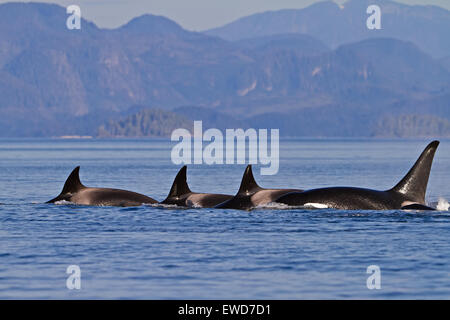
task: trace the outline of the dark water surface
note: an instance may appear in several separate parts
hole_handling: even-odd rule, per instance
[[[426,212],[390,211],[386,212],[283,209],[276,207],[256,209],[250,212],[233,210],[164,208],[148,206],[133,208],[89,207],[70,205],[48,205],[43,203],[59,194],[68,175],[75,166],[81,165],[81,178],[84,185],[128,189],[145,194],[159,200],[164,199],[180,166],[172,164],[170,157],[171,143],[167,140],[50,140],[0,140],[0,207],[0,298],[126,298],[149,299],[179,298],[294,299],[325,298],[450,298],[450,215],[448,211]],[[279,174],[272,176],[260,176],[258,165],[253,172],[262,187],[307,188],[341,185],[388,189],[398,182],[409,169],[429,141],[421,140],[300,140],[281,140]],[[188,178],[192,190],[200,192],[217,192],[234,194],[238,188],[245,165],[189,165]],[[446,140],[439,147],[430,179],[427,200],[431,203],[450,199],[450,141]],[[69,290],[66,286],[66,267],[77,264],[81,269],[81,290]],[[368,265],[378,265],[381,269],[381,290],[369,290],[366,285]]]

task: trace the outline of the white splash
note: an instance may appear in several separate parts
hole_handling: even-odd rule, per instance
[[[448,201],[442,198],[439,198],[439,199],[436,209],[439,211],[449,211],[449,206],[450,206]]]
[[[72,205],[76,203],[74,203],[69,201],[63,200],[58,201],[54,202],[55,205]]]
[[[170,204],[154,203],[152,204],[150,203],[146,204],[142,204],[145,206],[161,208],[172,208],[174,209],[179,208],[185,208],[174,204]]]
[[[191,201],[188,200],[186,204],[187,204],[188,207],[193,208],[202,208],[202,207],[199,203]]]
[[[285,204],[274,202],[270,202],[265,204],[256,206],[255,209],[287,209],[291,207]]]

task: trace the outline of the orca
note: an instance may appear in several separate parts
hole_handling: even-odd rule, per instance
[[[248,210],[258,206],[265,205],[272,202],[285,194],[293,192],[303,192],[299,189],[269,189],[261,188],[256,182],[254,178],[251,165],[248,165],[245,170],[239,190],[235,196],[228,200],[216,206],[216,208],[226,208],[233,209]]]
[[[201,193],[192,192],[189,187],[187,183],[187,166],[183,166],[179,171],[175,178],[170,191],[166,199],[161,202],[161,204],[174,205],[185,207],[212,208],[218,204],[223,202],[233,197],[232,195],[219,194]]]
[[[80,205],[97,206],[117,206],[124,207],[139,206],[143,204],[153,204],[158,202],[151,198],[141,194],[125,190],[105,188],[93,188],[84,186],[80,181],[79,174],[80,167],[78,165],[72,172],[66,181],[61,194],[57,197],[45,203],[54,203],[60,201],[66,201]]]
[[[425,196],[431,168],[435,153],[440,141],[433,141],[424,150],[414,165],[402,180],[394,188],[384,191],[380,191],[360,188],[348,187],[333,187],[307,190],[303,192],[293,192],[279,197],[276,202],[292,206],[300,206],[307,207],[312,204],[319,205],[328,208],[347,210],[395,210],[399,209],[412,210],[435,210],[425,205]]]

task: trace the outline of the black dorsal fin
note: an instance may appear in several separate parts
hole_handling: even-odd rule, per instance
[[[254,192],[257,190],[261,190],[262,189],[256,182],[254,178],[251,165],[248,165],[245,170],[238,193],[238,195],[241,194],[246,194]]]
[[[79,174],[80,166],[77,166],[72,172],[67,179],[63,188],[61,195],[66,194],[71,194],[75,193],[81,189],[85,188],[85,187],[81,182],[79,176]]]
[[[81,182],[79,176],[79,171],[80,167],[78,165],[72,172],[67,179],[65,183],[62,191],[59,196],[53,199],[46,202],[47,203],[54,203],[58,201],[65,200],[69,200],[71,196],[80,190],[84,188],[86,188]]]
[[[170,191],[168,198],[174,197],[178,197],[191,192],[187,183],[187,166],[183,166],[179,171],[175,178]]]
[[[414,165],[403,179],[391,190],[405,195],[412,200],[416,202],[421,204],[425,204],[425,196],[430,173],[431,168],[435,153],[439,144],[439,141],[433,141],[428,145],[422,153],[419,158]]]

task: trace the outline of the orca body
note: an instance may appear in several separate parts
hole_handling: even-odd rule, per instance
[[[435,210],[425,205],[425,195],[433,159],[439,143],[438,141],[434,141],[427,146],[411,169],[403,179],[392,189],[385,191],[380,191],[360,188],[344,187],[337,187],[314,189],[301,192],[295,192],[284,195],[278,198],[276,202],[293,206],[302,206],[307,207],[311,205],[319,204],[323,207],[346,210],[394,210],[399,209],[422,210]]]
[[[244,173],[238,193],[230,199],[216,206],[216,208],[224,208],[246,210],[259,206],[265,205],[274,201],[283,195],[293,192],[303,192],[299,189],[269,189],[261,188],[256,182],[253,175],[251,165],[248,165]]]
[[[122,207],[139,206],[143,204],[153,204],[158,202],[151,198],[141,194],[125,190],[105,188],[93,188],[84,186],[81,182],[79,176],[79,171],[80,167],[76,167],[72,172],[66,181],[63,190],[59,196],[45,203],[54,203],[60,201],[66,201],[80,205],[97,206],[118,206]]]
[[[161,204],[174,205],[185,207],[208,208],[213,208],[218,204],[223,202],[233,197],[232,195],[219,194],[201,193],[192,192],[189,187],[187,183],[187,167],[183,166],[179,171],[175,178],[168,196]]]

